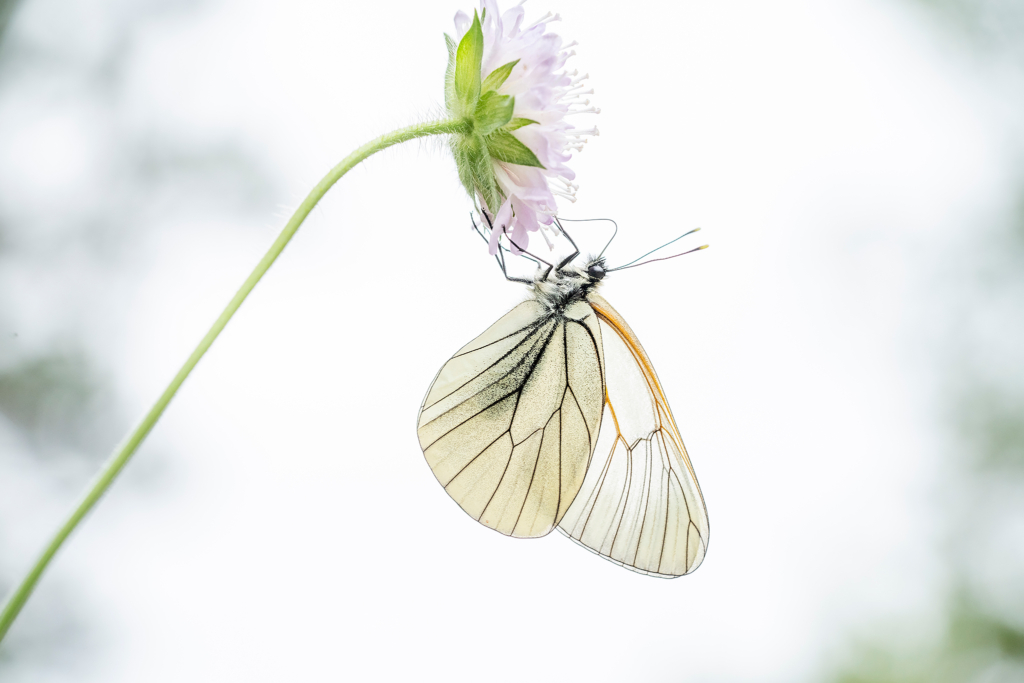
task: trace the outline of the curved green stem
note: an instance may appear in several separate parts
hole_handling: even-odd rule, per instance
[[[330,171],[313,189],[299,206],[268,251],[256,266],[145,417],[114,452],[63,525],[59,528],[29,571],[9,595],[0,614],[0,641],[2,641],[52,559],[67,538],[107,490],[157,422],[185,380],[225,327],[252,290],[283,251],[309,213],[332,186],[353,167],[376,152],[406,141],[427,136],[469,132],[467,122],[455,120],[444,120],[410,126],[379,137],[354,151]]]

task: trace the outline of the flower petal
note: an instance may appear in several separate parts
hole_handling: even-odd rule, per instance
[[[480,0],[484,42],[481,76],[484,80],[494,70],[511,62],[518,62],[495,92],[514,97],[513,118],[529,119],[535,122],[502,134],[510,134],[532,151],[543,168],[504,162],[492,157],[494,178],[503,201],[498,211],[482,202],[483,209],[495,216],[490,242],[490,253],[496,254],[501,235],[507,233],[520,248],[527,248],[529,234],[552,222],[557,212],[556,195],[572,200],[576,189],[574,172],[568,166],[575,151],[581,150],[584,136],[596,135],[596,128],[578,131],[566,118],[574,113],[597,112],[584,97],[593,91],[584,89],[583,82],[587,77],[565,72],[566,60],[574,54],[556,33],[547,32],[548,23],[559,19],[548,14],[529,25],[524,24],[525,13],[521,3],[501,14],[497,0]],[[470,18],[461,12],[456,15],[456,27],[460,37],[469,28]]]
[[[489,253],[495,256],[498,252],[500,237],[506,232],[512,219],[512,198],[510,195],[505,201],[493,219],[489,243]]]

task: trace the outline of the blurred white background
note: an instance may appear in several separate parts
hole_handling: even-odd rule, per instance
[[[613,217],[622,226],[608,259],[621,264],[695,226],[709,251],[611,276],[602,291],[639,333],[662,378],[702,485],[712,526],[709,554],[697,574],[669,582],[640,576],[603,561],[557,534],[538,541],[512,541],[468,519],[436,483],[419,450],[414,422],[423,393],[444,360],[526,295],[521,287],[505,282],[468,223],[470,204],[441,145],[415,142],[373,157],[331,191],[183,388],[124,476],[62,551],[0,651],[0,676],[9,681],[437,680],[452,681],[785,681],[841,677],[850,640],[909,619],[891,638],[925,651],[943,641],[947,596],[960,575],[950,557],[976,557],[1003,592],[987,601],[1021,623],[1024,524],[1000,530],[999,561],[963,544],[977,529],[951,530],[950,515],[964,505],[952,421],[968,359],[987,358],[993,378],[1020,377],[1020,321],[997,307],[977,324],[965,313],[995,296],[967,284],[974,272],[1020,272],[1020,252],[986,243],[983,230],[1011,216],[1020,179],[1020,70],[1001,51],[978,54],[925,3],[871,0],[627,4],[530,0],[527,19],[559,11],[554,31],[581,44],[571,66],[591,74],[601,133],[575,160],[580,200],[561,209],[568,218]],[[439,113],[451,16],[473,6],[442,3],[21,0],[11,10],[0,50],[0,361],[0,571],[7,587],[23,571],[122,433],[147,410],[307,192],[343,155],[377,134]],[[608,229],[593,223],[572,233],[598,251]],[[1011,661],[996,673],[1024,681]],[[978,254],[1004,256],[1002,271]]]

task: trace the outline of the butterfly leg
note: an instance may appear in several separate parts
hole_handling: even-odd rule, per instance
[[[498,252],[495,256],[497,262],[505,278],[510,281],[528,284],[533,284],[533,280],[509,276],[507,272],[503,254],[509,250],[501,245],[499,241]],[[472,213],[470,213],[471,221],[475,230],[487,244],[490,242],[476,223]],[[537,260],[539,257],[531,258],[533,255],[518,247],[506,234],[506,236],[515,247],[525,254],[529,255],[524,257],[539,264]],[[548,273],[550,273],[552,266],[545,261],[539,259],[549,266],[547,271],[542,279],[546,278]],[[493,232],[493,224],[490,223],[490,219],[485,212],[484,216]]]
[[[495,255],[504,276],[508,281],[517,282],[532,285],[533,281],[528,279],[509,276],[506,269],[503,252],[499,249],[499,253]]]
[[[503,250],[499,249],[498,254],[495,255],[495,258],[503,275],[508,281],[519,282],[527,284],[532,284],[532,281],[521,278],[510,277],[507,273],[503,257]],[[472,213],[470,213],[471,220],[474,229],[487,244],[488,240],[480,228],[476,223]]]
[[[580,254],[578,247],[572,239],[564,229],[564,228],[556,217],[555,222],[562,234],[567,238],[574,248],[574,252],[558,264],[557,268],[558,272],[568,264]]]

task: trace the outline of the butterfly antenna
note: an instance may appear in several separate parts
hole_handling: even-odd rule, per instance
[[[693,233],[700,231],[700,228],[695,228],[654,249],[635,259],[627,263],[613,269],[609,269],[605,272],[610,272],[613,270],[619,270],[627,268],[650,255],[664,248]],[[657,260],[664,260],[662,259],[654,259]]]
[[[614,230],[613,234],[604,247],[597,258],[601,258],[616,236],[618,231],[618,227],[617,222],[612,219],[608,218],[582,219],[574,219],[560,218],[555,221],[585,222],[600,221],[607,221],[612,223],[614,227]]]
[[[637,267],[650,263],[671,259],[708,248],[709,245],[703,245],[696,248],[672,256],[653,259],[639,263],[622,266],[606,270],[606,272],[610,272]]]

